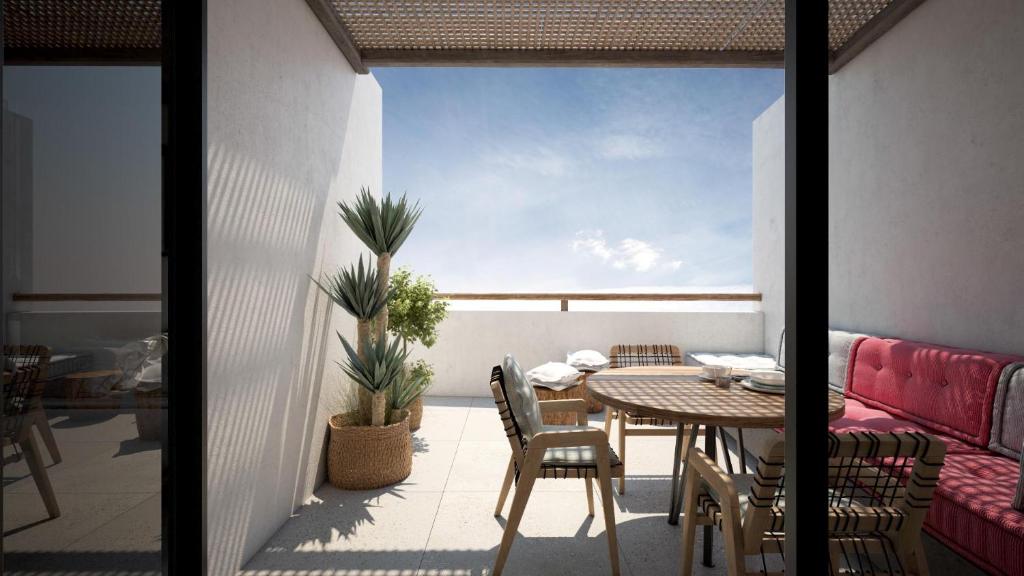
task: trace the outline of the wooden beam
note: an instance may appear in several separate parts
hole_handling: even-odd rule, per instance
[[[437,293],[435,297],[439,299],[462,300],[509,300],[532,301],[692,301],[761,301],[762,297],[761,293],[668,293],[664,294],[654,293]]]
[[[906,16],[926,0],[894,0],[853,34],[843,46],[830,55],[829,68],[829,74],[835,73],[893,27]]]
[[[44,66],[76,65],[89,66],[157,66],[161,65],[162,52],[160,48],[91,49],[73,48],[6,48],[4,64],[14,66],[21,65]]]
[[[553,50],[549,49],[505,50],[466,49],[461,50],[423,49],[363,49],[362,62],[369,67],[621,67],[655,68],[680,67],[698,68],[707,67],[782,68],[784,64],[782,51],[748,51],[716,50],[667,51],[605,50]]]
[[[13,293],[12,300],[16,302],[55,302],[86,301],[97,302],[102,301],[111,302],[154,301],[158,302],[162,300],[162,294],[158,293]]]
[[[336,45],[348,61],[357,74],[368,74],[368,69],[348,29],[328,0],[306,0],[308,4]]]

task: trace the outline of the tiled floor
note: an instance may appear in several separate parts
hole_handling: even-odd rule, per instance
[[[61,517],[49,519],[25,460],[15,461],[12,446],[4,447],[4,455],[9,461],[3,468],[3,512],[5,575],[90,574],[156,575],[160,573],[161,527],[161,443],[140,441],[134,415],[124,411],[100,410],[50,411],[48,415],[63,461],[54,465],[44,447],[43,458],[61,510]]]
[[[492,399],[488,398],[427,398],[422,428],[416,434],[413,473],[406,481],[386,489],[357,492],[338,490],[326,484],[317,491],[315,499],[296,513],[246,566],[241,576],[482,576],[490,573],[506,520],[492,514],[510,451]],[[599,501],[595,518],[587,517],[584,484],[578,480],[540,480],[533,491],[504,573],[508,575],[553,576],[609,574],[608,552]],[[631,437],[628,446],[626,495],[614,495],[622,574],[636,576],[678,574],[680,528],[666,524],[673,437]],[[979,574],[967,564],[939,547],[932,563],[932,575]],[[696,576],[726,574],[719,538],[715,540],[715,568],[695,565]],[[603,426],[602,414],[591,415],[591,425]],[[703,538],[698,530],[698,550]]]

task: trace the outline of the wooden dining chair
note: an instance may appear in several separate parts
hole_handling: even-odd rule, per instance
[[[511,374],[507,376],[501,366],[495,366],[491,373],[490,386],[512,453],[495,510],[495,516],[500,516],[511,487],[516,484],[515,493],[495,563],[493,574],[497,576],[501,574],[536,479],[581,479],[585,482],[589,516],[594,516],[593,482],[597,483],[600,491],[609,549],[612,575],[619,575],[619,562],[611,483],[611,478],[623,476],[623,465],[609,445],[607,435],[600,429],[587,427],[586,400],[580,399],[537,401],[533,395],[533,405],[528,411],[515,407],[517,403],[509,401],[508,387],[530,388],[529,392],[521,389],[519,397],[528,396],[533,389],[522,375],[522,382]],[[537,415],[551,412],[576,412],[578,426],[559,426],[543,425]],[[531,429],[540,431],[530,435]]]
[[[624,464],[626,458],[626,437],[631,436],[675,436],[677,423],[672,421],[626,410],[624,416],[617,410],[608,407],[605,416],[605,433],[610,437],[613,418],[618,420],[618,454]],[[683,364],[681,352],[676,345],[654,344],[652,345],[616,345],[611,347],[609,355],[609,368],[615,368],[637,366],[679,366]],[[625,494],[625,475],[618,480],[618,493]],[[642,426],[641,428],[629,426]]]
[[[34,366],[5,371],[3,385],[3,424],[2,433],[4,445],[11,444],[20,448],[29,468],[32,477],[42,498],[50,518],[60,517],[60,509],[38,446],[32,431],[31,421],[29,417],[38,377],[38,368]]]
[[[34,368],[35,381],[32,387],[28,410],[24,420],[25,425],[35,427],[38,431],[49,454],[53,464],[61,463],[62,458],[59,448],[50,426],[49,421],[42,403],[43,383],[47,377],[52,353],[49,347],[41,345],[5,345],[3,349],[4,356],[15,369],[27,369]]]
[[[925,576],[928,572],[921,540],[921,529],[930,505],[947,449],[942,441],[923,433],[888,433],[854,432],[840,434],[828,433],[828,510],[829,574],[833,576],[855,574]],[[754,475],[729,475],[702,451],[695,447],[688,452],[685,493],[680,575],[691,576],[696,525],[714,525],[722,532],[729,576],[782,573],[769,571],[765,554],[782,555],[784,547],[785,491],[783,487],[784,467],[784,444],[780,436],[768,442]],[[747,570],[747,557],[755,557],[757,568],[753,571]]]

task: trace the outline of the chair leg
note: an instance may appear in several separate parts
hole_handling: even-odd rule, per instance
[[[500,516],[502,511],[512,484],[514,479],[515,470],[514,463],[514,457],[510,456],[509,462],[499,495],[497,504],[495,509],[494,516]]]
[[[42,408],[33,412],[31,417],[33,423],[39,432],[54,465],[62,462],[62,457],[45,413]]]
[[[51,484],[37,444],[30,427],[19,444],[23,452],[30,470],[44,503],[50,518],[57,518],[61,514],[57,500]]]
[[[598,479],[609,549],[612,576],[619,576],[620,572],[619,557],[614,513],[610,471],[610,466],[608,450],[601,446],[597,446],[597,459]],[[624,415],[620,415],[620,419],[624,421]]]
[[[693,467],[688,466],[685,475],[685,487],[683,509],[684,514],[681,541],[681,555],[680,576],[692,576],[694,559],[695,537],[697,521],[697,513],[696,500],[699,481],[697,473]]]
[[[741,540],[742,534],[738,501],[735,502],[721,502],[723,518],[722,529],[727,565],[727,576],[746,576],[745,557]]]
[[[612,422],[615,412],[611,407],[606,406],[605,411],[605,421],[604,426],[605,434],[610,438]]]
[[[510,551],[512,543],[516,534],[528,500],[541,466],[544,450],[534,450],[528,452],[517,486],[495,563],[493,575],[500,576]]]
[[[619,416],[618,437],[618,453],[620,460],[623,463],[624,471],[626,466],[626,416],[624,412],[620,412]],[[618,479],[618,493],[623,496],[625,489],[625,473]]]
[[[587,477],[585,479],[587,501],[588,505],[588,515],[592,517],[595,515],[594,506],[593,486],[591,478]]]
[[[929,576],[929,570],[926,557],[923,548],[923,543],[919,540],[911,552],[906,562],[908,573],[914,576]]]

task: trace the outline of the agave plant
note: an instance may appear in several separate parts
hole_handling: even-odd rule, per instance
[[[335,303],[357,319],[357,351],[362,352],[369,342],[370,321],[378,315],[387,303],[387,293],[382,291],[380,277],[369,264],[365,266],[361,255],[357,264],[345,269],[340,269],[333,275],[326,277],[321,281],[313,280]]]
[[[347,362],[341,365],[344,372],[364,390],[372,395],[372,409],[370,423],[374,426],[383,426],[386,420],[387,392],[405,379],[405,363],[408,357],[408,352],[404,351],[399,340],[395,338],[389,343],[386,337],[379,339],[371,345],[367,345],[360,355],[342,335],[338,334],[348,357]]]
[[[361,188],[360,192],[352,204],[338,202],[339,215],[352,231],[377,257],[377,275],[381,283],[379,289],[382,294],[386,292],[388,284],[391,257],[396,253],[408,237],[422,212],[418,202],[410,206],[404,194],[396,203],[388,192],[380,202],[372,196],[368,188]],[[381,340],[387,328],[388,318],[388,309],[386,303],[376,319],[376,337]]]
[[[402,379],[391,387],[388,394],[390,407],[393,412],[405,409],[426,392],[430,385],[429,368],[424,369],[420,367],[426,363],[421,361],[414,365],[406,365]]]

